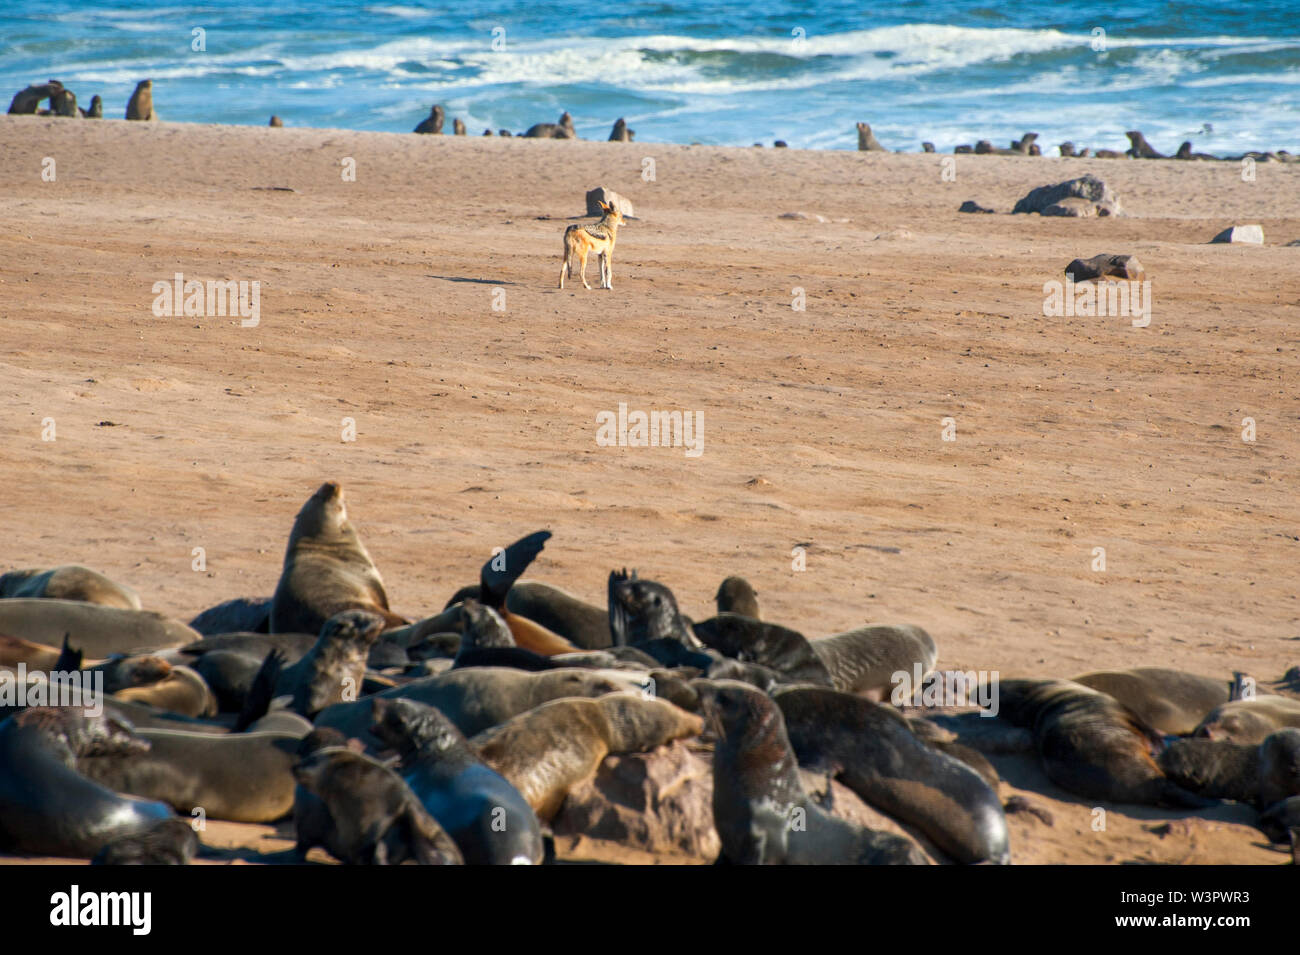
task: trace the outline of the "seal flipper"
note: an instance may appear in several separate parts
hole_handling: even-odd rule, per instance
[[[79,670],[83,667],[84,655],[83,650],[74,650],[69,646],[70,633],[65,632],[60,655],[53,668],[54,671],[67,672]]]
[[[611,571],[608,580],[607,593],[609,620],[612,642],[612,646],[618,647],[630,645],[628,634],[628,616],[626,610],[617,596],[617,585],[632,579],[636,579],[636,570],[632,571],[630,576],[625,567],[622,571]]]
[[[542,550],[546,541],[552,536],[551,532],[543,530],[529,535],[511,544],[500,553],[496,554],[483,565],[480,575],[481,602],[499,612],[504,608],[507,594],[513,585]]]
[[[285,655],[277,648],[273,648],[267,655],[254,678],[246,696],[243,708],[231,732],[242,732],[254,722],[267,714],[275,695],[275,690],[286,660]]]

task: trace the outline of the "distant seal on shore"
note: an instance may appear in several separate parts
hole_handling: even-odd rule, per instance
[[[105,845],[92,859],[91,865],[188,865],[200,849],[198,838],[191,824],[181,819],[165,819],[142,833],[119,836]]]
[[[1152,755],[1160,743],[1160,736],[1110,696],[1093,689],[1067,680],[1002,680],[998,686],[999,717],[1032,730],[1043,769],[1054,783],[1075,795],[1112,802],[1174,807],[1202,808],[1210,803],[1166,778]]]
[[[323,625],[319,639],[297,663],[282,667],[282,657],[274,650],[268,654],[248,695],[248,700],[237,729],[264,715],[271,699],[287,695],[291,697],[290,709],[310,719],[331,704],[354,701],[361,694],[369,651],[385,625],[382,616],[363,610],[347,610],[333,616]],[[269,697],[258,689],[273,685]]]
[[[278,115],[272,115],[267,125],[272,128],[279,128],[283,127],[283,122]]]
[[[58,91],[50,97],[51,110],[54,115],[65,117],[80,118],[75,95],[72,91],[65,88]]]
[[[371,758],[345,748],[327,747],[312,753],[293,770],[298,785],[294,802],[295,852],[304,859],[311,848],[319,846],[344,863],[359,865],[396,865],[410,859],[420,864],[463,864],[463,858],[455,843],[429,814],[412,791],[393,770]]]
[[[144,686],[129,687],[114,694],[116,698],[129,702],[144,703],[169,712],[190,717],[201,717],[214,716],[219,712],[217,700],[199,674],[187,666],[178,665],[171,667],[167,675],[160,681]]]
[[[505,608],[513,614],[528,618],[579,648],[589,650],[606,649],[612,645],[607,609],[586,602],[557,587],[533,580],[519,580],[512,584],[506,595]],[[481,599],[481,586],[464,587],[448,601],[447,609],[467,598]]]
[[[734,864],[925,864],[929,861],[917,846],[901,836],[873,831],[832,816],[811,800],[804,790],[780,710],[769,697],[744,683],[700,681],[695,683],[707,716],[719,737],[714,758],[713,816],[722,847],[719,862]]]
[[[747,580],[738,576],[730,576],[722,581],[715,596],[715,601],[718,613],[737,613],[756,620],[761,619],[756,593]]]
[[[178,646],[199,639],[200,635],[184,624],[156,612],[124,609],[80,601],[42,598],[0,599],[0,634],[58,647],[66,637],[89,658],[100,659],[115,653],[129,653],[142,649],[154,650]]]
[[[270,632],[319,633],[325,621],[343,611],[353,609],[370,611],[383,617],[388,627],[398,627],[410,622],[390,611],[382,579],[368,552],[348,518],[343,489],[337,482],[331,481],[322,485],[303,506],[296,517],[286,549],[282,573],[273,598],[270,617]]]
[[[269,633],[271,605],[273,601],[271,597],[259,598],[236,598],[225,601],[201,612],[189,622],[189,626],[204,636],[239,632],[258,633]]]
[[[1132,130],[1125,133],[1131,144],[1127,154],[1134,158],[1147,159],[1164,159],[1169,158],[1154,149],[1146,140],[1140,131]]]
[[[33,84],[15,93],[8,110],[8,114],[36,114],[42,101],[46,99],[51,99],[63,90],[62,83],[52,79],[49,83],[37,85]]]
[[[292,811],[295,782],[292,770],[298,761],[299,735],[272,732],[213,735],[176,730],[140,729],[134,735],[150,744],[147,751],[95,755],[80,759],[76,766],[83,775],[117,792],[134,795],[170,805],[178,814],[188,817],[194,808],[202,808],[207,818],[250,823],[271,822],[286,816]]]
[[[373,733],[397,751],[401,759],[400,774],[428,812],[455,841],[469,865],[541,864],[545,853],[538,817],[522,796],[501,774],[484,762],[462,734],[439,710],[410,699],[380,699],[372,701]]]
[[[461,136],[466,135],[466,127],[464,122],[459,118],[455,118],[453,121],[453,129],[454,135]]]
[[[859,151],[887,151],[875,138],[869,125],[864,122],[857,122],[858,148]]]
[[[814,687],[778,688],[772,695],[784,718],[787,735],[802,768],[834,772],[842,782],[877,809],[920,829],[935,845],[961,863],[1010,863],[1010,850],[1005,816],[996,791],[973,769],[949,755],[932,748],[915,735],[907,720],[891,707],[842,692]]]
[[[665,701],[627,693],[615,693],[591,699],[556,699],[473,736],[470,742],[486,763],[512,784],[544,822],[553,819],[571,789],[593,778],[605,757],[612,753],[645,752],[676,739],[699,735],[704,720]]]
[[[0,851],[27,855],[90,858],[111,841],[122,836],[143,833],[173,814],[166,805],[118,794],[78,773],[73,767],[79,757],[144,748],[126,726],[106,716],[90,717],[81,708],[35,707],[0,723]]]
[[[152,100],[152,79],[147,79],[139,82],[128,103],[125,116],[127,120],[155,121],[157,117]]]
[[[1075,677],[1072,681],[1100,691],[1114,697],[1144,723],[1164,734],[1182,736],[1191,734],[1212,709],[1230,701],[1230,680],[1205,677],[1166,668],[1144,667],[1127,670],[1097,671]]]
[[[543,123],[535,124],[522,134],[526,138],[541,138],[578,139],[571,115],[567,111],[562,114],[558,123]]]
[[[97,94],[92,96],[89,109],[79,109],[82,117],[87,118],[98,119],[103,117],[103,109],[102,98]]]
[[[533,673],[520,670],[492,667],[476,667],[450,671],[433,677],[427,677],[381,693],[379,697],[412,699],[440,709],[467,737],[502,723],[522,712],[561,697],[590,697],[631,689],[641,690],[645,685],[644,676],[609,670],[562,669]],[[332,727],[377,749],[380,742],[370,734],[370,700],[361,700],[354,703],[335,704],[320,712],[314,721],[317,727]]]
[[[18,570],[0,575],[0,598],[41,598],[89,602],[103,606],[140,611],[141,603],[138,594],[130,588],[117,583],[100,573],[79,565],[64,565],[55,568]]]
[[[418,124],[414,132],[420,134],[441,135],[445,119],[445,109],[440,105],[434,105],[431,110],[429,116]]]
[[[632,142],[634,138],[635,132],[629,129],[624,118],[620,117],[615,121],[608,141],[615,142]]]
[[[1196,737],[1244,743],[1259,743],[1276,730],[1287,727],[1300,727],[1300,701],[1287,697],[1261,694],[1250,700],[1238,700],[1222,704],[1207,714],[1195,730]]]

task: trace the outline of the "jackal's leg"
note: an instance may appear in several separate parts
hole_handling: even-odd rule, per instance
[[[566,276],[569,272],[570,267],[569,262],[569,256],[566,249],[565,257],[560,271],[559,282],[559,288],[563,289]]]
[[[580,260],[580,274],[585,288],[590,290],[591,287],[588,283],[585,277],[585,271],[587,264],[589,250],[585,246],[579,250]]]
[[[605,287],[610,290],[612,290],[612,249],[605,254],[604,263],[606,271],[606,282]]]
[[[604,253],[597,253],[598,259],[598,263],[600,267],[600,288],[604,289],[606,285],[606,257]]]

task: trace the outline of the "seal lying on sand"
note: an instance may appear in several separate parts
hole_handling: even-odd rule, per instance
[[[823,686],[833,686],[831,674],[811,641],[797,632],[773,623],[758,621],[746,616],[732,613],[720,613],[715,617],[697,624],[694,629],[696,634],[708,647],[743,663],[756,664],[773,672],[781,682],[812,683]]]
[[[64,565],[49,569],[29,569],[13,571],[0,576],[0,598],[41,598],[82,601],[129,610],[141,610],[141,604],[138,594],[130,588],[115,582],[103,575],[81,565]]]
[[[535,673],[498,667],[472,667],[421,679],[381,693],[379,697],[413,699],[437,708],[468,736],[505,722],[515,715],[560,697],[592,697],[631,689],[642,690],[646,679],[639,674],[608,670],[561,669]],[[377,750],[383,745],[370,734],[370,700],[329,706],[316,717],[315,726],[336,728],[347,737],[360,739]]]
[[[571,115],[566,111],[561,116],[557,124],[545,123],[535,124],[522,134],[525,138],[541,138],[578,139]]]
[[[146,752],[124,752],[83,757],[76,766],[85,776],[119,793],[126,793],[168,804],[187,818],[195,807],[202,808],[207,818],[252,823],[270,822],[288,815],[293,806],[295,780],[292,771],[298,760],[299,736],[285,733],[245,733],[213,735],[173,730],[137,729],[136,736],[150,745]]]
[[[1096,689],[1116,699],[1146,725],[1164,734],[1181,736],[1191,734],[1211,710],[1229,701],[1232,681],[1205,677],[1166,668],[1145,667],[1128,670],[1091,672],[1074,678],[1074,682]]]
[[[950,756],[932,749],[915,736],[906,719],[894,709],[850,694],[814,687],[779,688],[773,696],[783,715],[789,739],[801,767],[834,772],[843,783],[876,808],[921,830],[936,846],[961,863],[991,862],[1008,864],[1010,855],[1005,816],[997,794],[974,770]]]
[[[216,698],[200,675],[188,666],[171,666],[166,676],[160,681],[144,686],[129,687],[114,694],[117,699],[130,702],[145,703],[162,710],[188,717],[214,716],[219,712]]]
[[[701,700],[719,738],[714,759],[713,816],[723,849],[719,861],[736,864],[927,864],[927,858],[915,844],[900,836],[872,831],[828,814],[808,797],[804,790],[780,710],[770,698],[749,685],[727,681],[695,681]]]
[[[181,819],[166,819],[141,833],[119,836],[104,846],[92,860],[92,865],[188,865],[199,851],[199,841],[190,823]]]
[[[273,598],[237,598],[223,602],[202,612],[189,622],[190,627],[205,636],[232,633],[269,633],[270,613]]]
[[[311,754],[293,771],[299,787],[295,794],[294,819],[297,836],[295,851],[303,859],[311,848],[320,846],[344,863],[362,865],[397,865],[409,859],[422,864],[463,864],[463,858],[455,843],[422,806],[418,798],[392,769],[351,749],[326,747]]]
[[[458,729],[437,709],[409,699],[374,699],[372,709],[375,724],[371,731],[400,754],[402,777],[424,806],[455,841],[468,864],[541,864],[545,853],[538,819],[530,806],[508,781],[482,761]]]
[[[1003,680],[998,689],[999,716],[1031,730],[1045,772],[1053,782],[1075,795],[1112,802],[1175,807],[1203,808],[1212,802],[1193,794],[1164,776],[1152,754],[1161,741],[1158,733],[1143,724],[1111,696],[1066,680]]]
[[[510,587],[505,600],[505,608],[513,614],[528,618],[577,647],[588,650],[605,649],[612,645],[607,608],[587,603],[560,589],[537,581],[519,580]],[[448,608],[469,598],[481,599],[481,586],[463,587],[447,604]]]
[[[616,693],[593,699],[558,699],[521,714],[503,724],[478,734],[470,742],[489,765],[515,786],[542,820],[549,822],[559,810],[571,788],[592,779],[606,756],[612,753],[645,752],[677,739],[698,735],[703,728],[703,720],[665,701],[627,693]]]
[[[1171,742],[1159,755],[1159,765],[1166,777],[1186,789],[1205,797],[1228,799],[1253,803],[1258,800],[1260,789],[1260,749],[1258,745],[1206,739],[1179,739]]]
[[[517,646],[546,656],[577,651],[577,647],[534,621],[511,612],[507,607],[508,595],[514,584],[541,551],[552,534],[548,531],[538,531],[516,541],[485,562],[480,572],[480,599],[483,605],[497,612],[508,627]]]
[[[140,834],[173,815],[164,804],[119,795],[74,770],[76,759],[100,753],[122,752],[144,748],[125,725],[105,716],[89,717],[79,708],[35,707],[0,723],[0,852],[91,858],[110,841],[125,835]]]
[[[61,645],[65,637],[91,658],[101,659],[115,653],[129,653],[145,648],[152,650],[177,646],[199,640],[200,634],[183,624],[156,612],[124,609],[80,601],[39,598],[0,599],[0,634],[54,646]]]
[[[382,579],[368,552],[348,519],[343,490],[339,484],[331,481],[322,485],[303,506],[297,516],[287,544],[282,573],[273,598],[270,619],[270,632],[319,633],[326,620],[348,609],[366,610],[384,617],[387,627],[398,627],[410,622],[390,611]]]
[[[1261,695],[1249,700],[1240,700],[1224,703],[1207,714],[1195,731],[1197,737],[1246,743],[1259,743],[1276,730],[1287,727],[1300,727],[1300,701],[1287,697],[1268,695]]]

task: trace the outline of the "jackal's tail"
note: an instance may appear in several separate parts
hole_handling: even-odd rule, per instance
[[[571,277],[571,260],[574,253],[572,234],[574,227],[570,226],[565,231],[563,238],[563,261],[560,273],[559,287],[563,290],[565,277]]]

